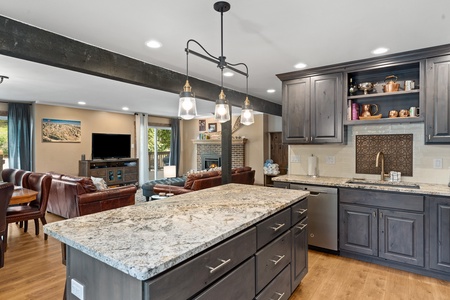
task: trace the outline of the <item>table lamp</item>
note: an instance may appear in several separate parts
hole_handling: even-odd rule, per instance
[[[172,165],[174,166],[164,166],[163,173],[165,178],[175,178],[176,176],[176,166]],[[170,191],[170,187],[169,188],[169,193],[168,193],[165,195],[169,197],[175,195]],[[169,181],[169,187],[170,185],[170,183]]]

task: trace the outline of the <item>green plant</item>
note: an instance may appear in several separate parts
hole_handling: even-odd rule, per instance
[[[8,128],[7,121],[5,120],[0,120],[0,148],[3,152],[3,156],[6,157],[8,156]]]
[[[148,148],[149,152],[153,152],[154,150],[155,134],[155,130],[157,133],[157,137],[156,141],[157,145],[157,151],[159,152],[170,151],[171,134],[171,130],[169,129],[149,128],[148,133]]]

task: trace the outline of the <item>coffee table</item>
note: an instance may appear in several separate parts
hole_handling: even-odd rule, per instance
[[[167,196],[153,195],[151,196],[151,200],[158,200],[168,198]]]

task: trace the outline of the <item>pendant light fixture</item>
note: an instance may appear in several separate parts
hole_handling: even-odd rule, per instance
[[[231,7],[230,4],[224,1],[219,1],[214,4],[214,8],[216,11],[221,13],[221,54],[218,58],[212,55],[198,42],[192,39],[188,40],[186,49],[185,49],[187,56],[191,53],[199,57],[217,64],[217,66],[221,71],[221,88],[217,101],[216,99],[215,113],[214,113],[216,121],[223,123],[230,120],[230,111],[231,109],[223,89],[223,69],[227,68],[246,77],[247,81],[247,93],[241,116],[241,124],[249,125],[254,122],[253,111],[248,98],[248,68],[246,64],[242,63],[234,64],[226,62],[226,58],[223,54],[223,13],[228,11]],[[187,64],[186,71],[186,83],[180,95],[179,108],[179,117],[186,119],[193,119],[196,115],[195,97],[188,80],[188,59],[186,59]],[[189,45],[191,42],[195,43],[208,55],[204,55],[189,49]],[[244,66],[247,72],[244,72],[236,68],[238,66]],[[242,120],[242,116],[246,115],[243,122]]]

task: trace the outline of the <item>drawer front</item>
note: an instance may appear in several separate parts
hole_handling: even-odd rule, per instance
[[[255,297],[255,300],[266,300],[270,299],[277,300],[285,300],[289,299],[291,293],[290,280],[290,264],[284,268],[284,269],[267,287],[263,289],[261,293]]]
[[[291,259],[291,231],[287,231],[287,232],[265,247],[260,251],[256,253],[256,292],[258,293],[282,270],[290,263]]]
[[[376,206],[382,208],[392,208],[397,209],[418,211],[423,212],[424,210],[424,196],[402,193],[398,193],[374,191],[369,190],[353,189],[349,189],[341,188],[339,191],[339,199],[340,203],[344,203]]]
[[[212,286],[198,296],[193,298],[200,300],[215,300],[219,299],[223,300],[248,299],[253,299],[255,294],[255,259],[253,257]]]
[[[104,168],[102,169],[91,169],[90,172],[91,176],[98,177],[105,177],[106,175],[106,169]]]
[[[291,210],[288,208],[278,213],[264,221],[263,221],[257,225],[257,248],[259,249],[274,239],[282,234],[291,227]]]
[[[136,174],[137,172],[137,168],[135,167],[128,167],[124,168],[124,173],[127,174]]]
[[[144,287],[146,296],[150,299],[186,299],[192,296],[208,286],[216,280],[254,254],[256,250],[256,230],[254,227],[215,247],[201,255],[162,275],[152,280],[146,282]]]
[[[294,205],[291,208],[291,219],[292,225],[296,224],[300,221],[307,217],[308,213],[308,199],[305,199]]]

